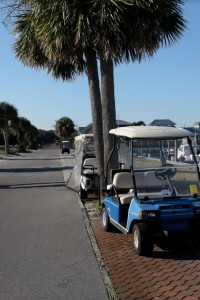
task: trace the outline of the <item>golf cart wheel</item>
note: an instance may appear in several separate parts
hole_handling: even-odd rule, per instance
[[[199,250],[200,250],[200,235],[199,230],[195,227],[196,228],[192,228],[191,233],[190,233],[192,238],[191,238],[195,247]]]
[[[133,238],[133,244],[135,252],[139,255],[144,256],[149,256],[152,254],[154,246],[153,241],[153,237],[151,232],[147,224],[143,223],[138,223],[133,226],[133,232],[132,230]]]
[[[86,191],[83,189],[82,188],[80,185],[80,189],[79,193],[80,199],[87,199],[87,191]]]
[[[110,221],[107,209],[105,208],[107,207],[103,207],[102,212],[102,226],[104,230],[104,231],[108,232],[111,231],[111,230],[113,226],[110,222]]]

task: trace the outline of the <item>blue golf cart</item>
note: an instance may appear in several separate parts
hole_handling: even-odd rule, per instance
[[[182,128],[154,126],[128,126],[126,127],[119,127],[110,131],[114,138],[114,146],[108,163],[106,181],[107,179],[107,195],[102,204],[102,226],[105,231],[111,231],[115,227],[125,234],[132,234],[133,245],[135,252],[139,255],[144,255],[148,256],[152,254],[155,244],[160,240],[175,240],[179,237],[189,235],[196,244],[200,243],[200,197],[199,193],[200,187],[199,183],[200,179],[199,169],[192,146],[192,133]],[[194,157],[192,163],[188,163],[177,161],[177,150],[181,143],[183,138],[186,138],[189,146]],[[117,168],[110,169],[109,165],[113,155],[118,156]],[[173,156],[170,157],[166,154],[173,150]]]

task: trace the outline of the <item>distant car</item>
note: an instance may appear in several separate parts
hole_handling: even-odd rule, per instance
[[[70,154],[69,141],[62,141],[61,144],[61,149],[63,155],[66,151],[69,155]]]

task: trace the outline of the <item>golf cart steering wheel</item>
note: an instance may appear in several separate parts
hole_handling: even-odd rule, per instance
[[[82,152],[84,153],[86,158],[91,158],[91,155],[87,153],[84,151]]]
[[[175,175],[177,170],[175,169],[177,168],[171,168],[167,169],[157,169],[155,173],[156,178],[160,180],[166,180],[167,178],[171,178]]]

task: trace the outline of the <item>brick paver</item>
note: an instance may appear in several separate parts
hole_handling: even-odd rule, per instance
[[[133,250],[131,235],[127,236],[116,230],[115,232],[107,233],[102,230],[100,218],[90,219],[90,221],[92,228],[106,265],[108,268],[109,274],[119,300],[200,300],[200,253],[188,243],[187,243],[175,251],[165,251],[156,246],[154,249],[153,257],[142,257],[135,254]]]

